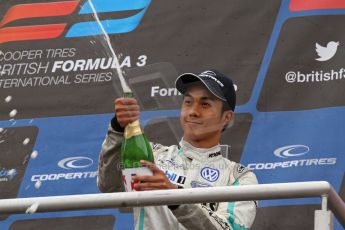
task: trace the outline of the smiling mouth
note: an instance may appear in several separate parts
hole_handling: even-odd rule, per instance
[[[193,121],[186,121],[187,125],[188,124],[201,125],[202,123],[201,122]]]

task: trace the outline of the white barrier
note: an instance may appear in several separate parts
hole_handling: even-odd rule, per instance
[[[128,192],[78,195],[56,196],[28,198],[4,199],[0,200],[0,214],[4,214],[27,213],[31,207],[31,212],[43,212],[108,208],[131,207],[180,204],[229,201],[250,200],[263,200],[293,198],[322,197],[321,210],[315,211],[315,230],[329,230],[333,229],[332,222],[332,215],[327,210],[327,206],[329,207],[343,227],[345,228],[345,204],[329,183],[325,181],[316,181],[314,182],[280,183],[272,184],[249,185],[229,187],[228,186],[220,187],[199,188],[168,190],[160,190],[141,192]]]

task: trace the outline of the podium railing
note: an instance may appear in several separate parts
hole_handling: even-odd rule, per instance
[[[333,213],[343,227],[345,228],[345,204],[337,193],[329,183],[325,181],[315,181],[313,182],[305,182],[283,183],[252,185],[247,185],[230,187],[226,186],[222,187],[197,188],[187,189],[144,191],[146,192],[110,193],[59,196],[7,199],[0,199],[0,214],[12,214],[59,211],[112,208],[164,205],[213,202],[237,201],[252,200],[262,200],[317,197],[321,197],[321,209],[315,211],[314,230],[329,230],[333,229]]]

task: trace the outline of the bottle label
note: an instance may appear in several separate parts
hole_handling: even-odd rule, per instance
[[[141,135],[142,133],[139,121],[140,120],[136,120],[136,121],[130,123],[126,125],[124,133],[124,137],[127,139],[131,138],[133,136]]]
[[[134,184],[132,178],[132,177],[137,175],[142,176],[152,176],[153,174],[151,170],[146,167],[140,167],[138,168],[127,168],[122,170],[123,180],[126,192],[129,192],[136,191],[134,188]]]

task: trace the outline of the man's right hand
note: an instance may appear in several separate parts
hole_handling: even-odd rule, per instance
[[[139,119],[140,115],[140,108],[135,98],[118,98],[114,101],[115,107],[115,111],[117,120],[121,127],[124,128],[127,124]]]

